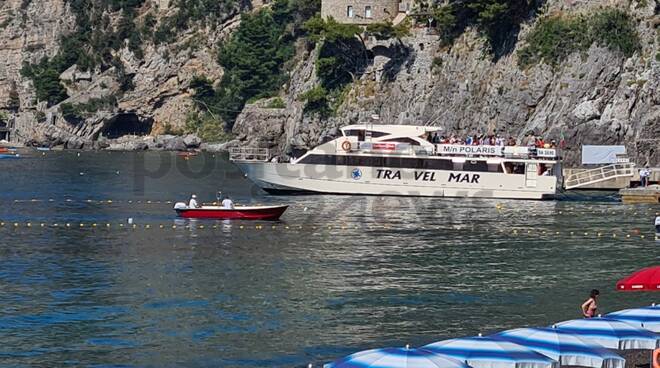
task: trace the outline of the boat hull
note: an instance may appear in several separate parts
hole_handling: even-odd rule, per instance
[[[206,207],[191,209],[176,209],[177,215],[184,218],[211,219],[231,219],[254,220],[278,220],[288,207],[289,206],[266,206],[262,207],[256,207],[242,208],[226,209],[218,207]]]
[[[269,193],[279,194],[308,192],[314,193],[407,196],[493,198],[512,199],[549,199],[555,197],[557,190],[557,178],[553,176],[529,176],[525,174],[511,174],[482,172],[481,173],[441,170],[389,169],[369,167],[332,166],[245,161],[234,161],[252,182]]]

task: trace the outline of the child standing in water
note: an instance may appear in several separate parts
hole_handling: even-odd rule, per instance
[[[583,314],[584,318],[591,318],[597,316],[597,299],[599,295],[599,291],[597,289],[593,289],[590,293],[590,297],[583,303],[581,307]]]

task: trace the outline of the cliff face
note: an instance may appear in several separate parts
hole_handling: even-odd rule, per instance
[[[555,68],[542,63],[525,70],[519,68],[517,51],[525,45],[525,38],[539,18],[522,27],[514,51],[494,61],[485,50],[484,41],[473,31],[464,32],[450,47],[442,46],[438,36],[429,35],[425,28],[413,29],[413,36],[401,39],[407,52],[397,52],[398,42],[367,41],[367,46],[375,55],[372,64],[359,80],[353,83],[343,105],[327,120],[304,115],[300,94],[314,84],[315,51],[303,56],[293,75],[286,97],[289,114],[274,114],[258,106],[248,106],[235,125],[234,132],[247,144],[270,147],[285,155],[312,147],[337,132],[336,128],[348,124],[370,121],[371,114],[379,115],[378,123],[413,124],[442,126],[448,135],[454,133],[461,136],[480,133],[494,133],[521,138],[528,132],[558,140],[563,137],[566,143],[564,154],[568,164],[579,164],[581,144],[625,144],[632,159],[638,164],[660,165],[660,57],[658,45],[660,17],[657,13],[660,5],[652,1],[609,0],[605,1],[556,1],[547,2],[540,15],[587,13],[603,6],[619,8],[633,15],[642,47],[629,59],[611,50],[593,45],[585,52],[573,54]],[[272,134],[256,136],[249,129],[257,124],[278,125],[279,137]]]
[[[478,31],[469,28],[448,46],[424,27],[413,28],[410,36],[383,41],[370,37],[364,42],[371,56],[368,67],[344,90],[342,102],[329,117],[307,112],[301,97],[319,83],[315,64],[320,51],[302,39],[298,41],[287,84],[281,88],[280,101],[262,100],[245,106],[232,131],[243,144],[271,148],[283,155],[294,155],[338,134],[337,127],[362,122],[435,125],[443,127],[447,133],[459,135],[493,133],[520,138],[529,132],[558,140],[563,137],[566,142],[565,156],[569,164],[579,163],[581,144],[625,144],[635,163],[660,165],[660,14],[660,0],[548,0],[538,14],[522,26],[512,51],[494,61]],[[199,99],[189,87],[194,76],[204,76],[217,83],[224,74],[216,59],[219,41],[229,36],[238,24],[240,12],[262,6],[261,2],[226,2],[221,4],[214,25],[195,19],[166,42],[157,42],[149,35],[193,0],[143,0],[131,13],[138,28],[150,23],[157,25],[150,31],[141,31],[143,40],[138,51],[131,44],[130,32],[108,53],[105,65],[88,68],[74,64],[59,72],[59,81],[66,89],[67,99],[49,104],[37,95],[34,81],[20,73],[24,63],[35,64],[45,57],[51,60],[60,52],[63,42],[81,32],[79,15],[68,0],[6,0],[0,4],[0,108],[12,128],[12,140],[77,148],[105,148],[102,137],[111,138],[133,133],[154,134],[180,131],[190,113],[200,110]],[[554,14],[586,14],[604,7],[620,9],[632,15],[642,46],[630,57],[595,44],[554,66],[539,63],[528,68],[520,68],[517,52],[526,45],[528,35],[542,17]],[[119,29],[122,23],[122,10],[107,8],[103,13],[111,29]],[[105,0],[85,0],[95,4],[107,4]],[[66,112],[77,105],[76,115]]]
[[[180,31],[172,41],[157,44],[147,40],[140,47],[142,55],[138,56],[129,48],[127,40],[123,40],[124,46],[111,51],[112,65],[96,66],[87,71],[74,63],[58,77],[69,97],[60,103],[50,106],[36,97],[34,81],[20,73],[24,63],[35,64],[45,57],[52,59],[59,51],[62,41],[75,36],[80,29],[69,1],[59,0],[28,1],[24,0],[6,0],[0,3],[0,105],[9,116],[7,124],[13,127],[11,140],[17,142],[32,142],[36,144],[61,145],[70,148],[98,148],[97,140],[102,136],[120,136],[124,134],[164,133],[168,130],[177,130],[183,126],[189,113],[196,111],[189,89],[189,83],[194,76],[202,75],[219,80],[223,71],[216,61],[218,44],[238,23],[238,13],[243,5],[227,6],[223,21],[217,28],[201,25]],[[143,24],[149,16],[154,24],[159,24],[177,12],[176,2],[157,0],[145,0],[135,11],[135,24]],[[61,110],[64,104],[71,106],[91,106],[81,117],[65,119]],[[122,10],[107,9],[103,14],[116,29],[122,15]],[[130,78],[130,87],[122,86],[122,78]]]

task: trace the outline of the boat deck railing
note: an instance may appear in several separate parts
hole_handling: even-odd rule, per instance
[[[404,155],[427,156],[462,157],[471,158],[482,157],[491,158],[526,159],[547,160],[554,161],[560,159],[559,150],[555,148],[541,148],[522,146],[496,146],[486,145],[476,146],[452,144],[434,144],[431,146],[420,146],[403,143],[388,142],[384,143],[358,142],[355,151],[370,153],[382,153]]]
[[[269,149],[265,148],[236,147],[234,147],[229,149],[229,156],[230,160],[235,161],[260,161],[265,162],[270,159],[270,154]]]

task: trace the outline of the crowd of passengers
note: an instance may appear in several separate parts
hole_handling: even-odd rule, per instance
[[[469,135],[465,138],[459,137],[453,134],[448,137],[440,135],[436,132],[432,134],[430,132],[426,138],[429,142],[437,144],[475,145],[508,146],[523,146],[539,148],[556,148],[557,144],[555,140],[551,140],[547,142],[541,137],[530,134],[526,134],[524,138],[519,141],[514,137],[510,137],[507,139],[499,135],[490,134],[490,135],[481,134]]]

